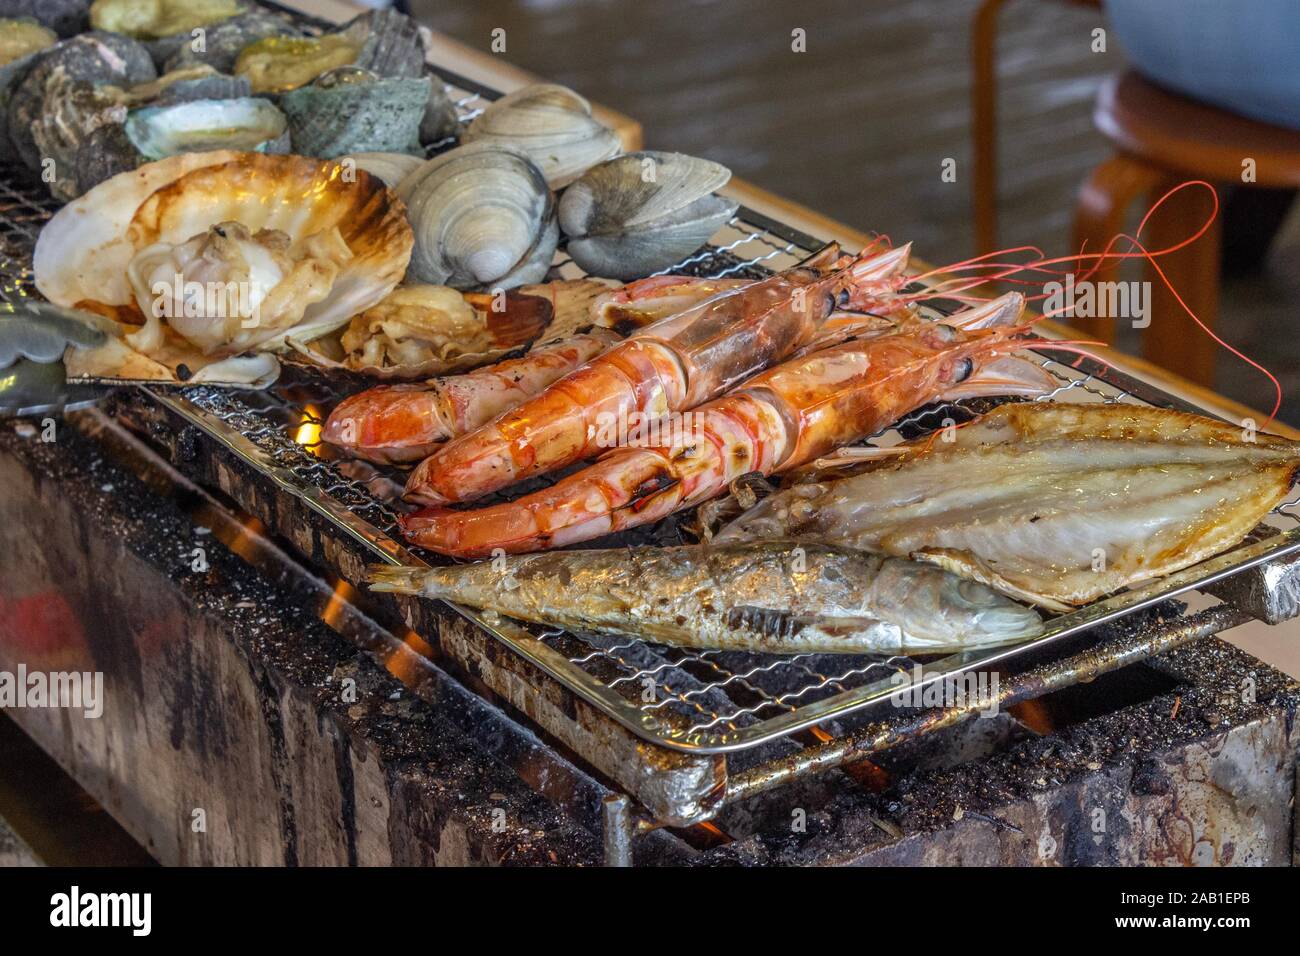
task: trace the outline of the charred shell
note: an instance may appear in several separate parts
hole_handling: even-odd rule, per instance
[[[549,269],[558,240],[553,198],[540,170],[523,152],[486,143],[477,143],[455,148],[424,163],[395,187],[406,206],[416,239],[407,280],[464,289],[477,287],[504,288],[540,281]]]
[[[180,153],[225,149],[253,152],[288,152],[287,123],[284,114],[268,100],[254,97],[235,99],[199,100],[133,110],[124,123],[127,137],[145,159],[155,160]]]
[[[592,166],[617,154],[622,144],[616,133],[593,118],[588,101],[568,88],[552,84],[536,84],[515,91],[494,102],[472,121],[462,137],[465,143],[479,142],[512,147],[526,153],[542,170],[551,188],[558,189],[572,181]]]
[[[676,153],[645,151],[623,155],[591,169],[565,191],[559,205],[559,222],[568,239],[567,250],[577,264],[589,273],[628,280],[669,268],[704,245],[735,213],[739,204],[712,194],[730,179],[730,171],[717,163]]]
[[[311,84],[283,94],[278,101],[287,118],[294,151],[306,155],[329,159],[353,152],[402,152],[418,150],[420,125],[430,93],[431,81],[426,78],[399,77],[387,79],[357,67],[342,67],[324,74]]]
[[[77,81],[90,85],[109,85],[124,89],[156,78],[156,71],[147,51],[139,43],[123,35],[93,31],[61,42],[38,54],[27,73],[13,88],[7,109],[8,127],[13,145],[22,161],[32,169],[39,169],[42,156],[35,142],[33,129],[52,108],[45,100],[55,90],[64,88],[55,80]]]

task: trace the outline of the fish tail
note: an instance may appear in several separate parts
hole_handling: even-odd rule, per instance
[[[431,597],[439,596],[436,592],[437,588],[428,579],[429,569],[416,567],[376,565],[370,567],[367,572],[367,580],[372,590],[379,591],[421,595]]]

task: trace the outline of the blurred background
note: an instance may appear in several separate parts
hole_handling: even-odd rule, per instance
[[[918,254],[932,262],[952,262],[977,252],[972,207],[972,31],[980,0],[823,0],[817,4],[772,0],[482,0],[472,3],[411,0],[410,9],[422,22],[479,50],[490,50],[493,29],[505,29],[507,62],[563,84],[642,122],[647,146],[696,154],[727,164],[735,175],[857,228],[915,241]],[[1094,125],[1093,108],[1102,82],[1127,68],[1126,52],[1100,4],[1075,0],[1005,0],[996,14],[998,245],[1036,244],[1052,255],[1073,252],[1072,227],[1080,185],[1116,148]],[[1267,252],[1226,266],[1217,327],[1223,338],[1276,373],[1285,388],[1281,419],[1300,425],[1300,344],[1295,303],[1300,300],[1300,216],[1287,215]],[[1273,387],[1262,374],[1215,346],[1213,387],[1266,413],[1273,405]],[[1117,344],[1137,352],[1137,334],[1120,321]],[[1149,202],[1136,199],[1127,218],[1131,229]],[[945,160],[955,160],[955,181],[942,178]],[[803,31],[805,52],[794,51],[796,29]],[[1287,208],[1272,202],[1265,216]],[[1135,265],[1123,277],[1140,278]],[[1106,30],[1099,50],[1097,27]]]

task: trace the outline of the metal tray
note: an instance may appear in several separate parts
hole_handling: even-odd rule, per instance
[[[786,656],[664,648],[634,638],[610,639],[488,620],[466,608],[455,610],[637,736],[672,750],[705,754],[739,751],[876,705],[905,688],[927,685],[972,669],[987,669],[1173,597],[1300,551],[1300,522],[1288,503],[1279,507],[1252,539],[1232,551],[1164,579],[1125,591],[1051,621],[1045,636],[1015,647],[955,655],[923,663],[917,682],[912,659],[816,654]],[[395,531],[395,513],[362,483],[346,476],[318,453],[317,429],[335,395],[298,386],[277,387],[262,394],[200,387],[173,389],[141,386],[141,392],[222,444],[271,482],[298,498],[380,562],[416,564],[441,560],[404,546]],[[744,207],[707,248],[671,269],[713,276],[758,276],[787,267],[821,246],[821,241]],[[40,227],[57,207],[38,184],[27,185],[0,169],[0,296],[30,295],[30,251]],[[1050,401],[1139,403],[1207,413],[1146,383],[1087,360],[1037,352],[1031,353],[1061,384]],[[889,444],[973,414],[965,404],[927,406],[871,441]],[[463,120],[468,121],[497,93],[435,69],[450,85]],[[568,279],[582,274],[560,251],[555,270]]]

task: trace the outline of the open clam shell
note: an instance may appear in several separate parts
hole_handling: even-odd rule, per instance
[[[263,98],[248,97],[234,99],[198,100],[135,110],[129,114],[124,125],[125,134],[146,160],[156,160],[181,153],[222,149],[253,151],[286,152],[288,145],[286,117],[271,103]]]
[[[592,166],[617,154],[621,149],[621,141],[616,133],[593,118],[589,101],[568,88],[553,84],[535,84],[514,91],[494,102],[470,123],[462,138],[465,143],[488,143],[512,147],[526,153],[541,169],[552,189],[559,189],[575,179]]]
[[[533,342],[552,325],[553,305],[544,297],[513,292],[490,293],[462,293],[445,286],[415,285],[399,287],[374,307],[354,317],[347,329],[307,344],[290,341],[297,354],[284,357],[286,362],[296,364],[301,360],[322,368],[382,380],[407,381],[466,371],[501,358]]]
[[[400,182],[395,190],[406,205],[416,241],[407,280],[459,288],[509,288],[543,279],[551,264],[559,237],[553,197],[539,168],[521,151],[486,143],[476,143],[455,148],[424,163]]]
[[[324,158],[333,158],[356,151],[383,152],[416,151],[419,147],[419,131],[432,86],[428,77],[383,78],[368,70],[350,66],[336,69],[319,77],[311,84],[283,94],[278,101],[287,118],[294,150],[300,154]]]
[[[129,268],[144,252],[155,258],[186,249],[198,237],[225,223],[238,223],[241,234],[280,235],[285,250],[310,249],[317,237],[329,237],[345,246],[331,282],[315,300],[291,315],[292,324],[236,325],[231,337],[213,342],[197,337],[191,328],[203,324],[205,313],[161,323],[165,332],[180,332],[190,347],[167,337],[159,351],[142,356],[171,369],[178,379],[181,363],[191,371],[250,349],[261,351],[283,347],[286,337],[307,341],[334,330],[387,295],[404,275],[412,244],[411,230],[393,193],[363,170],[344,177],[342,167],[298,157],[242,152],[184,153],[111,178],[60,211],[41,232],[34,255],[36,287],[55,304],[85,309],[130,324],[149,321],[140,304],[141,289],[132,287]],[[213,333],[227,327],[228,318],[216,317]]]
[[[567,250],[577,264],[590,273],[628,280],[665,270],[701,247],[735,214],[739,204],[712,194],[730,179],[730,171],[717,163],[677,153],[643,151],[619,156],[590,169],[564,192],[559,203],[559,222],[568,239]]]

